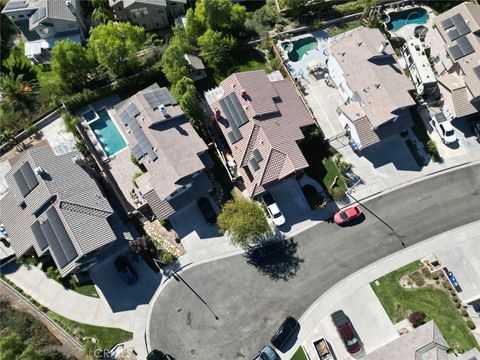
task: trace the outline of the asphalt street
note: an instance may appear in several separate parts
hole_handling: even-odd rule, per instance
[[[196,359],[249,359],[270,340],[273,333],[287,315],[292,315],[298,319],[316,299],[332,286],[347,276],[380,259],[401,249],[400,239],[387,227],[393,228],[408,246],[446,231],[480,219],[480,165],[453,171],[409,186],[364,203],[381,220],[366,211],[365,219],[352,226],[340,227],[332,223],[321,223],[288,241],[287,252],[263,267],[255,267],[242,255],[227,258],[186,269],[182,274],[183,278],[208,305],[217,316],[218,320],[191,290],[181,282],[172,281],[165,287],[153,308],[150,323],[150,342],[152,347],[172,354],[177,360]]]

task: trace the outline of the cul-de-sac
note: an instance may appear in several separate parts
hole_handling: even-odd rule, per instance
[[[480,360],[480,2],[473,0],[0,0],[0,360]]]

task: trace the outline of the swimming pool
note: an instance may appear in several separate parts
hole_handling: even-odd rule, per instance
[[[295,62],[300,61],[305,53],[312,50],[317,48],[318,44],[317,40],[311,36],[292,41],[291,44],[293,45],[288,53],[288,57],[290,61]]]
[[[120,133],[115,124],[108,114],[107,109],[103,109],[97,112],[99,119],[94,121],[89,124],[97,139],[101,145],[107,156],[109,157],[123,149],[127,146],[127,145],[123,137]]]
[[[97,117],[97,116],[96,112],[92,109],[82,114],[82,117],[88,122],[90,122],[96,119]]]
[[[389,31],[397,31],[404,26],[410,24],[425,24],[428,20],[429,16],[427,11],[422,8],[415,8],[396,12],[392,12],[388,14],[384,15],[383,20],[386,20],[386,24]]]

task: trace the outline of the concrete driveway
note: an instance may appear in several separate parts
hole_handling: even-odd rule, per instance
[[[142,260],[136,261],[131,259],[128,244],[125,242],[114,248],[111,255],[100,263],[93,267],[89,272],[91,279],[100,291],[102,300],[104,300],[106,304],[114,313],[122,311],[135,310],[138,305],[147,304],[149,303],[160,283],[161,275],[156,273]],[[136,283],[129,285],[121,278],[114,265],[115,259],[122,254],[129,258],[130,263],[138,275],[138,279]]]
[[[231,251],[238,251],[238,248],[233,247],[227,239],[219,233],[219,228],[216,224],[211,226],[207,224],[198,206],[196,200],[176,213],[169,219],[172,225],[175,229],[187,253],[186,256],[197,261],[211,256],[213,247],[216,253],[227,253]],[[209,195],[204,195],[209,201],[217,214],[221,211]]]

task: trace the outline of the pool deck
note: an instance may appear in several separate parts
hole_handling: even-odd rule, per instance
[[[432,32],[433,20],[436,16],[434,12],[431,8],[427,6],[423,6],[415,5],[414,6],[408,5],[410,6],[405,6],[399,9],[390,9],[384,12],[388,14],[393,12],[397,12],[411,9],[416,8],[422,8],[426,10],[428,14],[428,21],[423,24],[411,24],[405,25],[396,31],[389,31],[390,34],[395,37],[400,37],[406,40],[410,39],[415,38],[414,31],[416,27],[422,25],[426,27]]]
[[[277,48],[281,51],[282,57],[286,60],[286,65],[289,71],[293,77],[299,77],[303,75],[308,75],[308,64],[312,62],[317,62],[319,59],[321,64],[325,64],[328,57],[324,52],[328,47],[328,33],[323,30],[316,30],[305,34],[299,35],[286,40],[279,40],[277,43]],[[317,48],[313,50],[307,51],[299,61],[295,62],[288,60],[288,55],[281,46],[281,43],[285,41],[295,41],[304,38],[309,37],[312,36],[317,39],[318,43]]]

